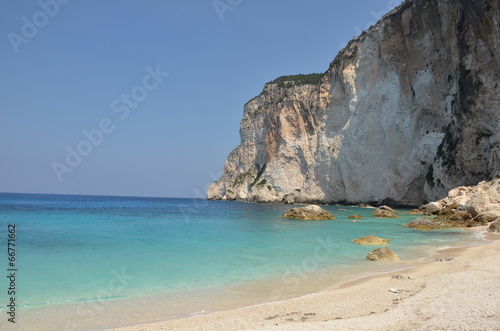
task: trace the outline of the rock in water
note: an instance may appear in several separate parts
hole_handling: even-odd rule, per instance
[[[352,215],[347,217],[350,219],[363,219],[364,217],[360,215]]]
[[[383,262],[391,262],[398,261],[400,260],[398,255],[391,250],[390,248],[386,247],[382,247],[369,252],[366,257],[366,260],[372,261]]]
[[[380,206],[382,207],[376,208],[373,212],[373,217],[388,218],[397,218],[396,211],[389,207],[385,206]]]
[[[296,208],[293,208],[285,213],[282,217],[303,220],[331,220],[335,217],[329,212],[318,206],[314,205],[308,205],[308,206]]]
[[[441,229],[445,227],[441,224],[431,219],[425,218],[418,218],[414,220],[404,226],[414,228],[418,230],[428,231],[434,229]]]
[[[377,245],[375,246],[381,245],[385,245],[389,243],[389,240],[375,236],[374,236],[371,235],[360,238],[352,240],[357,244],[364,245]]]

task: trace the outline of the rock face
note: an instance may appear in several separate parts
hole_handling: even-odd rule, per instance
[[[500,1],[482,0],[415,0],[406,2],[385,16],[375,25],[351,41],[338,55],[317,84],[286,79],[266,84],[262,93],[246,104],[240,128],[241,144],[228,156],[222,177],[210,186],[207,195],[209,199],[227,199],[230,189],[239,200],[261,202],[281,202],[284,195],[300,190],[297,202],[321,203],[342,202],[380,202],[385,199],[404,204],[419,204],[441,198],[452,187],[475,184],[482,180],[491,180],[500,169],[500,51]]]
[[[312,205],[298,208],[293,208],[285,213],[282,217],[303,220],[331,220],[335,217],[329,212],[318,206]]]
[[[294,192],[286,194],[282,199],[282,202],[286,204],[294,204],[298,197],[300,192],[298,190],[294,190]]]
[[[382,247],[369,252],[366,257],[366,260],[372,261],[383,262],[390,262],[399,261],[399,256],[390,249],[390,248],[386,247]]]
[[[414,220],[404,226],[414,228],[418,230],[429,231],[429,230],[445,228],[446,226],[442,225],[442,224],[431,219],[425,218],[418,218]]]
[[[389,207],[385,206],[381,206],[381,207],[375,209],[372,214],[374,216],[372,217],[389,218],[397,218],[396,211]]]
[[[352,240],[357,244],[362,245],[376,245],[374,246],[384,245],[388,244],[390,240],[382,238],[375,236],[369,235],[371,236],[367,236],[360,238]]]

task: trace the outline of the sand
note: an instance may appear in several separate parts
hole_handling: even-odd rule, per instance
[[[500,284],[500,234],[487,234],[486,238],[492,242],[485,245],[444,250],[436,253],[431,262],[422,262],[405,271],[380,274],[360,279],[321,293],[286,301],[162,322],[113,329],[123,331],[152,330],[500,330],[500,296],[497,288]]]

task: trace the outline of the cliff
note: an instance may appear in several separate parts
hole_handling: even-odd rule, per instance
[[[264,86],[263,92],[245,105],[240,129],[241,143],[229,156],[225,164],[222,177],[208,188],[207,199],[240,200],[258,202],[279,202],[284,199],[298,202],[345,203],[380,202],[398,204],[419,204],[444,197],[450,188],[493,179],[500,169],[500,86],[500,0],[415,0],[406,2],[385,16],[375,25],[351,41],[337,56],[323,75],[308,77],[283,77]]]

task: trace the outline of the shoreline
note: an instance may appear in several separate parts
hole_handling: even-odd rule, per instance
[[[482,236],[486,241],[482,243],[435,250],[430,258],[423,261],[411,261],[411,265],[401,268],[396,271],[384,271],[368,275],[332,286],[322,291],[280,301],[264,303],[229,310],[207,313],[176,319],[109,329],[118,331],[159,330],[190,330],[271,329],[275,330],[341,328],[350,329],[350,324],[359,325],[355,329],[363,329],[358,322],[363,319],[376,319],[385,314],[393,313],[400,303],[421,295],[431,282],[447,275],[453,275],[473,270],[468,268],[473,264],[484,259],[490,259],[500,262],[500,257],[493,252],[500,252],[500,235],[485,232],[485,228],[472,230],[483,231]],[[402,274],[413,279],[390,279],[395,274]],[[493,323],[500,323],[500,315],[493,314]],[[392,329],[392,325],[386,325],[379,330]],[[483,257],[476,261],[477,256]],[[387,320],[389,324],[395,321]],[[493,267],[499,263],[492,263]],[[480,266],[479,270],[486,269]],[[472,288],[467,291],[476,291]],[[497,276],[495,282],[499,282]]]

